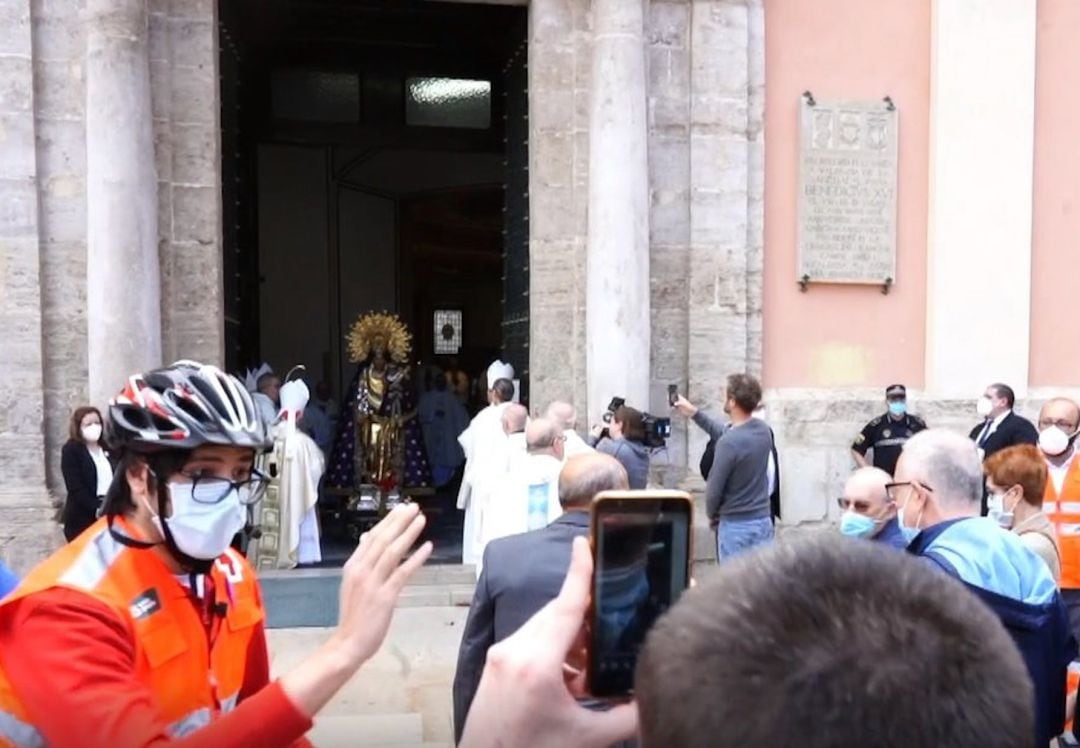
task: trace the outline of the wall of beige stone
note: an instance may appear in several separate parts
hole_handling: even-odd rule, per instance
[[[87,332],[86,63],[85,0],[0,0],[0,288],[0,346],[0,449],[6,482],[0,490],[0,558],[23,570],[58,544],[60,535],[52,513],[64,494],[58,459],[72,409],[87,401]],[[163,360],[187,357],[221,363],[223,356],[223,322],[216,4],[213,0],[148,0],[148,27],[155,138],[153,158],[158,182]]]
[[[666,386],[674,382],[694,400],[712,405],[728,372],[761,369],[761,298],[763,251],[763,197],[764,13],[760,0],[651,0],[646,19],[652,333],[650,402],[641,404],[655,413],[665,412]],[[588,104],[591,46],[589,0],[534,0],[530,3],[531,299],[531,368],[533,397],[538,407],[557,397],[585,403],[584,277],[588,175]],[[676,421],[668,452],[669,466],[659,468],[660,481],[670,485],[685,478],[685,464],[696,462],[705,443],[701,432]]]
[[[169,362],[182,358],[222,364],[224,355],[224,308],[222,274],[220,99],[216,2],[212,0],[151,0],[149,21],[151,85],[159,204],[159,253],[162,277],[162,336],[163,360]]]
[[[26,567],[41,557],[40,543],[24,543],[26,536],[48,537],[51,506],[45,486],[44,396],[41,279],[41,221],[37,190],[38,162],[35,145],[36,138],[33,42],[30,0],[5,0],[0,3],[0,290],[0,325],[3,353],[0,357],[0,454],[4,455],[4,481],[0,491],[0,555],[17,567]]]

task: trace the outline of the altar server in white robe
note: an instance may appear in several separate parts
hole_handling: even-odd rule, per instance
[[[563,513],[558,494],[558,480],[564,461],[565,438],[562,427],[549,419],[535,419],[530,422],[526,430],[526,455],[512,459],[505,474],[485,500],[484,506],[481,545],[478,554],[482,562],[484,546],[495,539],[543,528]]]
[[[513,376],[513,366],[496,360],[487,371],[489,404],[475,416],[469,426],[458,438],[466,459],[462,482],[456,506],[465,511],[462,548],[462,564],[474,564],[477,560],[475,553],[478,515],[471,500],[474,486],[483,481],[485,472],[493,470],[501,472],[502,466],[499,459],[493,459],[501,456],[506,439],[501,422],[502,413],[511,403],[514,397]]]
[[[297,428],[297,422],[308,402],[309,392],[303,381],[298,379],[281,386],[281,421],[275,428],[275,446],[280,473],[280,532],[276,567],[281,568],[292,568],[299,564],[317,563],[321,561],[319,530],[316,507],[319,483],[325,468],[325,455],[313,439]]]
[[[489,469],[482,471],[472,490],[471,501],[476,519],[474,552],[476,560],[476,572],[478,578],[483,547],[486,543],[485,519],[493,502],[499,501],[498,492],[502,487],[507,474],[521,468],[527,456],[526,428],[528,423],[528,410],[523,406],[514,402],[504,410],[501,419],[503,430],[506,435],[501,454],[491,453]]]

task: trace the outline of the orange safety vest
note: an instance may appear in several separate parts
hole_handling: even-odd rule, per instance
[[[1061,560],[1061,570],[1060,587],[1064,589],[1080,589],[1080,458],[1074,457],[1067,471],[1060,496],[1056,490],[1052,479],[1048,476],[1044,494],[1043,511],[1054,525],[1059,545]]]
[[[211,645],[200,613],[187,589],[154,552],[122,545],[110,532],[104,517],[33,570],[16,590],[0,604],[0,618],[20,599],[58,586],[79,591],[107,605],[127,627],[136,652],[132,677],[143,683],[154,696],[171,736],[181,738],[209,724],[217,715],[235,709],[245,674],[248,647],[257,625],[265,616],[255,574],[242,555],[230,549],[215,562],[211,570],[217,607],[224,612],[224,619],[217,624],[217,633]],[[44,736],[30,721],[18,695],[19,684],[10,682],[0,665],[0,746],[45,746]],[[117,517],[113,530],[132,537],[129,525]]]

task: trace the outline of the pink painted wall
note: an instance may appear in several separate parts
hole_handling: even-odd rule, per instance
[[[766,54],[764,351],[763,374],[767,387],[884,386],[897,380],[918,388],[924,381],[930,52],[930,0],[765,0]],[[809,88],[817,99],[879,99],[888,93],[899,108],[899,155],[897,237],[897,282],[888,296],[871,286],[812,285],[804,295],[796,284],[799,95]]]
[[[1031,321],[1029,383],[1033,386],[1080,386],[1080,307],[1080,117],[1080,100],[1075,89],[1080,76],[1080,3],[1075,0],[1039,0],[1037,8],[1036,105],[1035,125]]]

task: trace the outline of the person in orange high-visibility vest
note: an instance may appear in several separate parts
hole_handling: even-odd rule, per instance
[[[1040,411],[1038,423],[1039,446],[1046,458],[1048,473],[1042,510],[1049,518],[1057,535],[1061,560],[1060,584],[1062,597],[1068,611],[1070,627],[1075,637],[1080,641],[1080,460],[1076,456],[1077,452],[1075,442],[1080,423],[1080,406],[1069,398],[1055,398],[1046,402]],[[1080,683],[1080,663],[1075,662],[1069,667],[1067,693],[1071,695],[1070,704],[1074,702]],[[1070,723],[1067,727],[1070,731],[1075,727]],[[1070,709],[1068,716],[1073,717]]]
[[[105,428],[109,445],[121,453],[120,466],[105,498],[104,516],[28,574],[14,591],[0,602],[0,747],[15,746],[156,746],[168,744],[218,747],[308,745],[303,738],[316,714],[378,648],[386,634],[399,590],[430,553],[429,543],[407,556],[425,524],[415,505],[400,506],[364,537],[342,573],[339,626],[316,653],[277,681],[270,683],[261,592],[251,566],[228,544],[245,523],[247,507],[261,497],[267,480],[253,468],[255,454],[271,445],[265,426],[242,383],[212,366],[181,362],[130,378],[126,387],[109,405]]]

